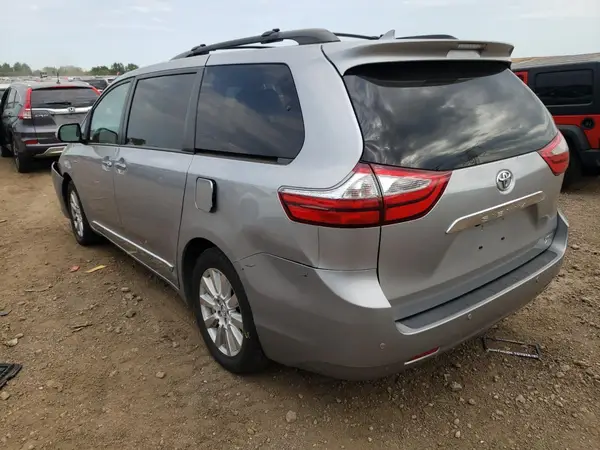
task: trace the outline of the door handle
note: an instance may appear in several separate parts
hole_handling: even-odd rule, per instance
[[[127,169],[127,165],[125,163],[123,159],[119,159],[121,160],[115,162],[114,165],[117,170],[125,171]]]

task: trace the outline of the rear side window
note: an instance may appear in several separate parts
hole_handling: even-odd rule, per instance
[[[254,157],[293,159],[297,156],[304,142],[304,126],[298,96],[290,70],[285,64],[251,64],[247,65],[215,66],[206,68],[200,94],[197,119],[196,148],[200,150]]]
[[[50,88],[38,89],[32,90],[31,98],[32,108],[39,108],[50,107],[54,108],[69,107],[88,107],[93,105],[98,98],[98,94],[92,88],[86,87],[67,87],[63,88],[55,87]]]
[[[504,64],[484,62],[413,62],[365,65],[352,69],[343,76],[364,137],[364,160],[375,163],[427,170],[449,170],[491,162],[538,150],[550,142],[557,132],[550,115],[533,93]]]
[[[593,99],[593,74],[592,70],[573,70],[569,71],[539,73],[535,76],[535,92],[545,105],[549,106],[570,105],[583,105],[592,103]]]
[[[152,147],[168,149],[181,150],[183,145],[186,116],[194,81],[196,74],[179,74],[139,80],[134,93],[128,124],[126,139],[126,144],[130,145]]]

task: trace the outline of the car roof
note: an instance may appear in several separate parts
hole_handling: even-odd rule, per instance
[[[253,61],[269,60],[275,53],[295,51],[306,56],[321,53],[326,47],[336,48],[340,51],[355,55],[361,52],[360,48],[364,46],[378,46],[385,47],[389,44],[397,44],[396,49],[401,49],[406,45],[408,54],[419,55],[418,50],[431,54],[432,47],[439,45],[438,54],[445,54],[452,48],[457,49],[461,46],[475,46],[477,50],[481,49],[482,57],[493,59],[495,58],[508,61],[513,48],[510,44],[476,41],[461,41],[452,35],[438,34],[396,37],[394,29],[378,36],[371,36],[346,33],[336,33],[320,28],[281,31],[277,29],[270,30],[258,35],[207,45],[201,44],[175,56],[170,60],[131,71],[117,77],[119,81],[132,77],[170,70],[204,66],[213,51],[227,50],[227,54],[231,55],[231,61],[247,62],[251,51]],[[295,41],[296,45],[270,45],[284,41]],[[300,48],[307,50],[304,54]]]
[[[587,53],[589,54],[568,55],[564,56],[538,57],[529,59],[513,63],[511,68],[514,70],[524,70],[541,67],[552,66],[556,66],[585,63],[596,62],[600,62],[600,53]]]
[[[62,81],[58,82],[55,80],[51,81],[21,81],[13,83],[13,85],[19,85],[31,88],[34,90],[55,87],[78,87],[89,88],[90,86],[87,82],[73,81]]]

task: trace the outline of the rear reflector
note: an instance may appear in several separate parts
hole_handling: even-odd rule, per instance
[[[383,223],[386,224],[417,219],[427,214],[435,205],[443,193],[451,176],[451,172],[436,172],[397,168],[385,166],[373,165],[373,169],[381,186],[384,202],[384,210]]]
[[[280,200],[289,218],[293,221],[317,225],[335,227],[364,227],[377,226],[417,219],[427,214],[435,205],[441,196],[451,176],[451,172],[436,172],[415,170],[359,163],[353,170],[349,176],[336,186],[328,189],[318,190],[281,187],[279,191]]]
[[[39,143],[37,139],[29,139],[22,142],[26,145],[35,145]]]
[[[410,364],[426,358],[435,354],[439,351],[440,347],[437,347],[417,355],[412,358],[404,363],[404,365],[408,365]]]
[[[567,169],[569,164],[569,148],[561,132],[559,132],[555,138],[545,147],[538,151],[538,152],[546,162],[553,173],[556,176],[563,174]]]

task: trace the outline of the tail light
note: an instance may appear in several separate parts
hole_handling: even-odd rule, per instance
[[[359,163],[347,178],[333,188],[320,190],[289,188],[281,188],[279,192],[280,200],[289,218],[293,221],[317,225],[335,227],[367,227],[413,220],[426,215],[435,205],[443,193],[452,172],[435,172],[405,169]]]
[[[555,138],[545,147],[538,151],[538,152],[546,162],[553,173],[556,176],[563,174],[567,170],[569,163],[569,149],[567,143],[560,131]]]
[[[25,95],[25,99],[23,107],[21,109],[18,114],[18,119],[24,120],[28,120],[32,119],[31,101],[31,97],[32,89],[28,88]]]
[[[101,91],[95,87],[92,86],[91,88],[99,97],[101,93]]]

